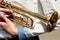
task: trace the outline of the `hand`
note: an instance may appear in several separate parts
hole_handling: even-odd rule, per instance
[[[17,28],[12,21],[11,22],[8,18],[7,19],[8,15],[4,15],[4,13],[2,11],[0,14],[0,17],[4,19],[6,21],[4,22],[0,22],[1,27],[6,31],[12,35],[18,35]]]
[[[0,8],[0,12],[4,12],[6,14],[10,15],[14,15],[13,11],[9,9],[4,8]]]
[[[0,8],[0,14],[3,13],[1,14],[6,14],[10,16],[7,18],[13,18],[14,14],[12,10],[4,8]],[[1,18],[0,16],[0,21],[5,21]]]
[[[13,11],[9,9],[1,8],[0,9],[0,18],[4,19],[6,21],[4,22],[0,22],[0,26],[6,31],[12,35],[17,35],[18,33],[17,32],[17,28],[12,21],[11,21],[6,17],[10,17],[8,16],[10,15],[13,15]],[[0,0],[0,4],[2,1],[4,0]],[[5,15],[6,14],[7,14],[9,15]]]
[[[4,0],[0,0],[0,4],[2,1]]]

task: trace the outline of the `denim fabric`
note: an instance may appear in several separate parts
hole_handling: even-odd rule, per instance
[[[27,38],[25,34],[24,27],[18,27],[18,35],[20,40],[26,40]]]
[[[15,38],[8,38],[8,40],[39,40],[39,37],[38,36],[31,37],[31,35],[29,34],[29,32],[27,28],[24,27],[18,27],[18,37]],[[30,35],[30,36],[29,35]],[[18,37],[19,37],[19,38]]]

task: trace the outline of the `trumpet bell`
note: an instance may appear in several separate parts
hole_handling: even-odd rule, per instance
[[[49,20],[49,24],[47,26],[47,31],[50,32],[53,30],[54,30],[55,27],[58,19],[58,13],[55,11],[52,15]]]

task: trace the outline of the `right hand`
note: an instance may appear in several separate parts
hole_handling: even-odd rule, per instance
[[[0,8],[0,18],[1,20],[1,18],[5,20],[5,22],[2,22],[0,21],[0,24],[3,29],[12,35],[18,35],[17,28],[12,21],[11,21],[6,17],[9,17],[9,15],[13,15],[13,11],[9,9],[4,8]],[[1,4],[3,0],[0,0],[0,2]],[[10,14],[8,15],[5,14]],[[4,13],[5,12],[7,13]]]
[[[11,12],[12,15],[13,13],[11,10],[3,8],[0,8],[0,18],[1,18],[6,22],[1,22],[0,20],[0,24],[3,29],[12,35],[18,35],[17,28],[12,21],[7,18],[8,16],[9,18],[9,15],[5,15],[10,13],[8,12]],[[7,12],[6,14],[4,12]]]

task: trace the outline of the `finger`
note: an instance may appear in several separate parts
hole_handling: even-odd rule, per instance
[[[5,15],[0,17],[5,17],[3,18],[8,17],[9,17],[9,15]]]
[[[0,26],[6,26],[6,23],[4,22],[0,22]]]
[[[7,16],[9,15],[5,15],[1,14],[1,16],[6,22],[6,23],[10,24],[8,23],[12,23],[13,22],[6,17]]]
[[[3,16],[4,14],[4,12],[0,12],[0,18],[2,14]]]
[[[14,12],[12,10],[4,8],[0,8],[0,11],[9,12]]]
[[[0,14],[4,14],[4,12],[0,12]]]
[[[9,9],[4,8],[0,8],[0,12],[6,12],[6,14],[12,14],[13,16],[13,11]]]
[[[9,15],[4,15],[7,17],[9,17]]]
[[[1,12],[0,17],[4,19],[4,18],[8,17],[8,15],[4,15],[3,12]]]
[[[0,0],[0,4],[2,1],[4,0]]]
[[[1,15],[3,15],[7,17],[9,17],[9,15],[6,15],[4,12],[0,12],[0,18],[1,17],[3,17]]]

